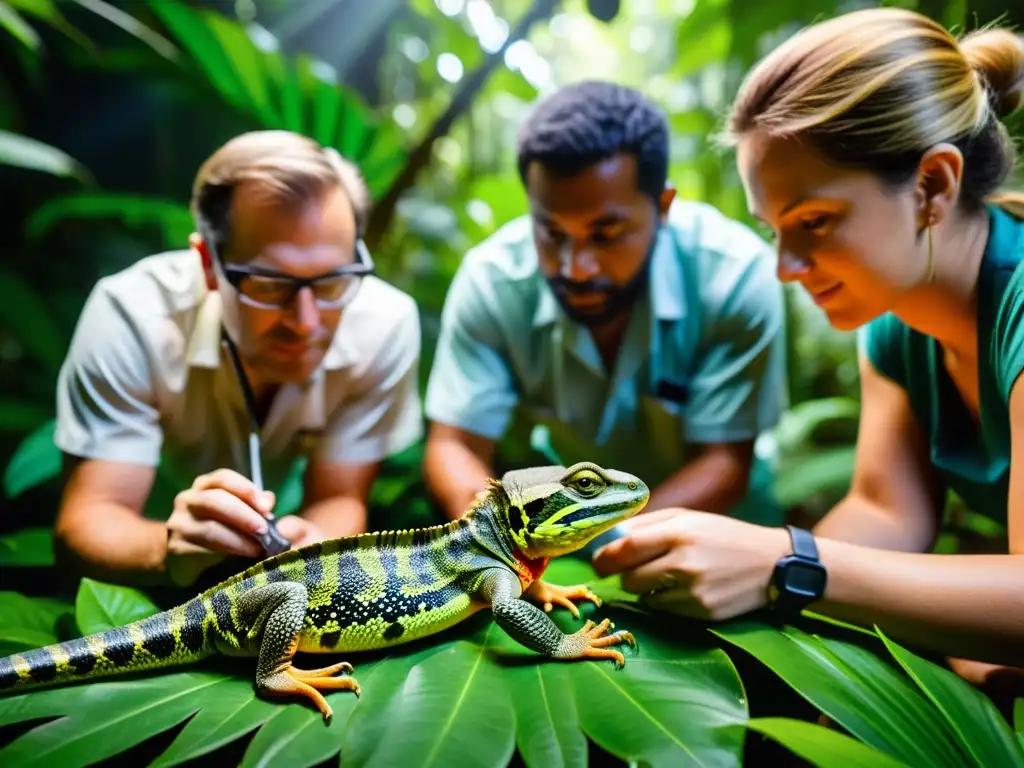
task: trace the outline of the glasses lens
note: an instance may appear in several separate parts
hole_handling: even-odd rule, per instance
[[[241,279],[239,289],[244,298],[254,304],[270,307],[283,307],[289,304],[295,296],[297,289],[296,283],[292,279],[262,275],[248,275]],[[349,302],[355,295],[362,281],[362,275],[337,275],[315,281],[311,286],[315,300],[321,306],[327,308],[339,307]]]
[[[257,275],[250,275],[243,278],[240,287],[241,293],[247,298],[256,303],[272,306],[281,306],[289,302],[295,290],[294,283],[288,279]]]
[[[352,275],[339,275],[319,280],[312,286],[316,300],[321,304],[332,305],[343,303],[352,295],[361,280],[360,276]]]

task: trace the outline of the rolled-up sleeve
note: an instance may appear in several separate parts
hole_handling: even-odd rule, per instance
[[[496,311],[499,304],[495,285],[487,278],[485,263],[471,255],[461,264],[450,286],[442,313],[440,330],[426,394],[426,415],[431,421],[456,427],[492,440],[499,440],[508,428],[518,397]]]
[[[106,291],[105,281],[100,281],[90,294],[79,317],[71,343],[57,379],[55,444],[61,451],[84,458],[156,466],[159,462],[163,436],[156,400],[152,363],[147,346],[131,315]]]
[[[715,278],[732,283],[718,292],[724,297],[716,312],[707,318],[699,356],[699,366],[692,382],[686,429],[687,439],[699,443],[729,442],[755,439],[759,433],[776,425],[785,407],[785,314],[782,287],[776,276],[771,252],[765,249],[739,269],[724,271]]]

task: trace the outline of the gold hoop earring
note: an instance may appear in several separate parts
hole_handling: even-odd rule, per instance
[[[932,227],[934,223],[934,217],[929,217],[927,229],[928,248],[927,255],[927,271],[926,284],[931,284],[934,279],[933,246],[932,231]]]

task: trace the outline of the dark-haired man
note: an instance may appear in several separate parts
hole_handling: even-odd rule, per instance
[[[610,83],[589,81],[566,87],[543,101],[520,129],[518,166],[529,202],[529,214],[506,225],[466,255],[448,292],[425,407],[430,424],[425,460],[426,482],[451,519],[459,516],[495,470],[495,445],[512,428],[541,437],[545,429],[555,452],[566,464],[587,459],[640,475],[654,489],[648,509],[683,507],[719,512],[766,524],[778,524],[782,515],[767,493],[771,474],[754,456],[755,439],[778,420],[784,401],[783,303],[772,250],[750,230],[705,204],[677,200],[667,183],[668,131],[664,116],[637,91]],[[512,463],[533,458],[506,456]]]

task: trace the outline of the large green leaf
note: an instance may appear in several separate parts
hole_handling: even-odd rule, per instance
[[[82,578],[76,598],[76,619],[83,635],[98,633],[142,619],[159,612],[158,608],[144,593],[137,589],[103,583],[87,578]]]
[[[850,642],[811,635],[793,627],[787,627],[781,632],[772,627],[745,621],[738,621],[712,629],[713,633],[745,650],[769,668],[812,704],[860,740],[910,765],[962,767],[967,759],[955,736],[909,679],[878,655]]]
[[[994,707],[981,693],[952,673],[905,650],[885,638],[854,642],[808,634],[791,626],[781,633],[769,627],[741,621],[712,629],[715,634],[749,652],[787,682],[796,691],[858,739],[910,765],[948,766],[989,765],[1024,766],[1024,755],[1013,740],[1013,735]],[[885,648],[899,661],[899,666],[887,662]]]
[[[55,422],[50,420],[22,441],[4,471],[3,488],[5,495],[9,498],[14,498],[26,490],[38,484],[55,477],[61,472],[61,455],[54,443]]]
[[[0,537],[0,567],[46,567],[54,564],[53,541],[53,533],[51,528],[45,527],[34,527],[24,529]]]
[[[129,227],[155,226],[160,230],[164,248],[182,248],[194,227],[194,223],[187,205],[168,199],[139,195],[110,192],[82,192],[52,198],[33,211],[26,223],[26,234],[32,240],[37,240],[45,236],[53,226],[67,219],[116,220]]]
[[[159,55],[169,60],[176,60],[178,52],[171,42],[133,16],[103,0],[73,0],[75,2],[118,27],[143,42]]]
[[[228,103],[251,119],[255,127],[291,130],[314,138],[323,145],[332,147],[357,164],[375,197],[388,188],[405,163],[404,137],[399,128],[391,122],[380,123],[355,92],[339,86],[328,73],[327,65],[307,55],[285,57],[270,32],[254,25],[249,28],[216,12],[191,8],[178,0],[150,0],[151,8],[188,53],[197,73]]]
[[[959,741],[962,748],[979,768],[995,765],[1004,766],[1024,766],[1024,753],[1013,731],[988,697],[956,674],[909,652],[877,630],[885,645],[914,682],[919,686]]]
[[[823,726],[793,719],[765,717],[748,721],[748,727],[773,739],[818,768],[911,768],[906,764],[893,758],[887,754],[843,734]]]
[[[70,178],[85,183],[94,183],[91,174],[83,165],[62,150],[27,136],[0,129],[0,164],[18,167],[55,176]]]
[[[361,765],[385,767],[402,764],[415,754],[418,767],[429,768],[451,764],[496,768],[507,765],[515,746],[515,715],[508,691],[500,675],[501,671],[488,655],[490,638],[499,631],[492,624],[479,641],[453,643],[411,667],[401,687],[389,699],[386,724],[377,747]]]
[[[256,698],[253,688],[254,660],[216,657],[199,668],[154,672],[135,679],[111,679],[0,698],[0,725],[51,717],[59,719],[31,728],[0,751],[4,766],[61,764],[70,768],[113,757],[158,733],[189,720],[155,764],[178,765],[242,738],[249,739],[242,765],[314,766],[341,752],[345,766],[402,764],[414,754],[418,765],[507,766],[517,744],[528,766],[586,765],[586,735],[614,754],[649,765],[676,764],[687,759],[705,764],[739,766],[746,707],[737,675],[724,653],[658,637],[657,624],[637,613],[606,605],[599,608],[586,604],[581,611],[596,618],[608,616],[638,637],[638,650],[626,650],[628,661],[623,670],[606,661],[568,662],[548,661],[514,642],[483,613],[439,636],[396,649],[388,656],[353,653],[350,658],[363,691],[361,698],[344,691],[327,695],[335,714],[328,724],[308,702]],[[78,597],[79,622],[93,630],[132,620],[156,610],[138,591],[85,581]],[[583,561],[567,559],[553,563],[548,578],[557,584],[594,581],[593,570]],[[566,632],[578,629],[582,620],[557,609],[551,616]],[[608,579],[594,583],[605,594],[617,594]],[[50,634],[37,633],[28,640],[53,641]]]
[[[581,725],[571,682],[570,670],[566,666],[550,664],[513,666],[508,672],[515,709],[517,747],[527,768],[573,768],[587,766],[587,741]]]
[[[50,598],[31,598],[16,592],[0,591],[0,615],[4,619],[0,623],[0,643],[13,652],[12,645],[22,649],[41,647],[58,641],[57,625],[61,618],[72,615],[72,607],[63,601]]]
[[[1015,700],[1014,711],[1014,727],[1017,732],[1018,741],[1024,750],[1024,698],[1019,698]]]
[[[31,51],[37,51],[40,45],[40,39],[38,33],[11,7],[5,2],[0,1],[0,28],[2,28]]]

